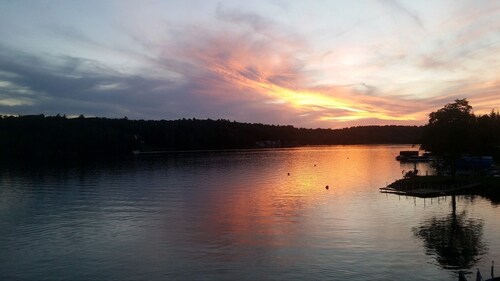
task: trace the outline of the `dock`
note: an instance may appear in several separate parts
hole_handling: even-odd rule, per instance
[[[380,192],[399,195],[412,196],[426,198],[462,194],[467,194],[481,188],[482,184],[478,182],[446,182],[426,181],[424,177],[418,177],[421,178],[417,180],[413,179],[409,179],[399,180],[391,184],[386,187],[380,188]]]

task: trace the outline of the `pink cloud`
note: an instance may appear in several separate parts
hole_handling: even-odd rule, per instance
[[[321,64],[326,55],[317,56],[305,38],[287,30],[275,22],[255,14],[217,7],[216,14],[219,26],[205,27],[199,24],[176,29],[176,34],[183,35],[156,45],[162,47],[157,63],[170,71],[174,71],[183,77],[189,92],[182,93],[185,103],[191,103],[190,108],[199,115],[195,117],[225,118],[251,122],[275,123],[317,127],[344,127],[353,124],[426,124],[428,113],[457,98],[475,96],[478,89],[474,88],[453,92],[461,83],[449,84],[438,82],[439,86],[433,85],[424,80],[412,83],[402,84],[389,88],[385,85],[367,84],[364,80],[354,84],[328,83],[317,83],[321,78],[351,72],[363,71],[366,77],[392,66],[387,60],[367,66],[366,61],[375,61],[377,56],[372,54],[365,54],[363,49],[338,48],[326,54],[332,65],[325,67]],[[424,98],[408,94],[415,87],[422,87],[437,92]],[[434,67],[438,56],[433,53],[428,59],[426,67]],[[404,54],[398,54],[391,63],[410,59]],[[496,100],[489,97],[488,102]]]

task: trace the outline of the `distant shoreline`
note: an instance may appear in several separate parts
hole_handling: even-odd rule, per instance
[[[412,144],[420,143],[423,127],[411,126],[365,126],[340,129],[310,129],[271,125],[242,123],[225,120],[210,120],[186,119],[170,121],[165,120],[155,121],[79,117],[70,119],[63,116],[30,115],[17,117],[9,116],[0,116],[0,158],[21,160],[40,159],[80,159],[108,157],[120,157],[131,155],[137,150],[141,154],[152,154],[186,151],[215,151],[241,149],[267,149],[325,145]]]
[[[340,146],[388,146],[392,145],[397,146],[411,146],[416,144],[408,143],[375,143],[371,144],[334,144],[312,145],[303,145],[284,147],[279,147],[269,148],[271,147],[263,148],[258,147],[250,148],[245,148],[223,149],[209,149],[187,150],[170,150],[148,151],[140,151],[137,153],[131,153],[134,155],[149,155],[160,154],[179,153],[202,152],[227,152],[250,151],[263,151],[267,150],[272,151],[289,149],[298,148],[306,148]]]

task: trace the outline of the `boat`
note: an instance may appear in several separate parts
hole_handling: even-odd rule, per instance
[[[395,157],[396,160],[402,162],[419,162],[430,161],[430,153],[425,153],[421,155],[419,155],[419,151],[400,151],[399,155]]]

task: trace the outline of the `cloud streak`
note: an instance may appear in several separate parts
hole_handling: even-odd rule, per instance
[[[413,20],[419,27],[424,29],[424,25],[420,16],[414,11],[412,11],[396,0],[379,0],[381,3],[393,9],[394,10],[399,12],[406,16],[407,16]]]
[[[246,23],[251,26],[259,26],[251,31],[236,31],[229,29],[213,31],[198,27],[194,30],[189,30],[190,37],[185,37],[184,41],[178,42],[178,46],[173,52],[178,59],[188,61],[192,66],[185,69],[181,74],[196,86],[196,92],[200,98],[210,96],[212,103],[221,104],[216,108],[224,108],[223,104],[233,101],[232,105],[238,104],[238,108],[245,108],[246,103],[273,109],[278,113],[280,108],[286,108],[290,115],[301,116],[304,120],[298,124],[314,124],[324,127],[330,127],[334,122],[370,119],[378,119],[388,121],[414,121],[418,118],[414,114],[396,110],[402,106],[393,106],[390,110],[376,105],[390,103],[383,97],[374,98],[357,91],[353,86],[331,85],[321,88],[306,86],[313,83],[314,77],[311,77],[306,60],[297,56],[304,51],[303,39],[286,33],[279,33],[275,25],[265,30],[259,22],[267,22],[259,17],[245,14],[232,13],[231,22]],[[286,123],[282,116],[274,116],[266,111],[268,119],[275,120],[279,123]],[[285,38],[281,42],[275,38]],[[225,106],[227,112],[232,110]],[[171,57],[163,58],[171,61]]]

